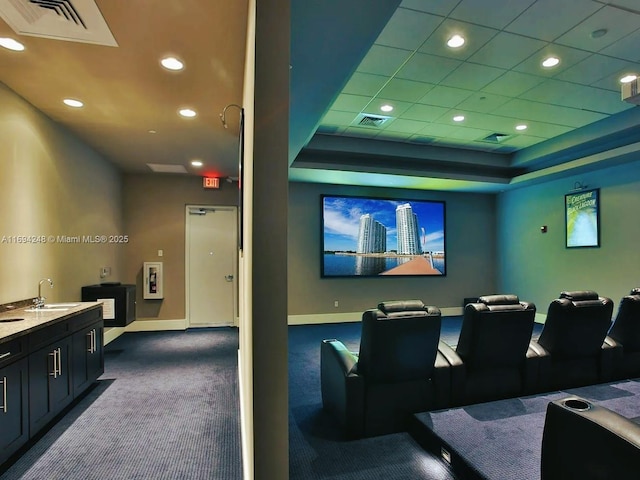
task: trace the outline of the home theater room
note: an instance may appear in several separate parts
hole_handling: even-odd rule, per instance
[[[640,225],[636,211],[640,206],[640,3],[636,0],[405,0],[363,1],[250,0],[245,2],[172,1],[159,10],[149,1],[74,0],[78,11],[94,4],[117,46],[19,33],[5,16],[0,19],[0,38],[23,42],[24,52],[0,46],[0,158],[8,173],[0,178],[0,213],[5,223],[0,258],[0,311],[0,347],[9,345],[14,302],[41,298],[84,305],[83,287],[135,286],[135,317],[127,325],[100,328],[98,341],[104,349],[104,374],[0,467],[0,479],[65,478],[370,480],[374,479],[479,480],[636,479],[640,452]],[[195,320],[189,251],[191,217],[218,211],[233,214],[224,237],[232,240],[231,270],[224,273],[232,319],[220,321],[221,304],[208,308],[205,321]],[[10,239],[25,235],[68,235],[106,233],[128,240],[122,244],[14,245]],[[0,348],[0,427],[8,406],[5,350]],[[36,0],[0,0],[0,13],[7,4],[58,11]],[[184,62],[184,70],[168,72],[158,57],[169,53]],[[163,293],[147,291],[150,267],[157,276],[163,267]],[[113,396],[126,381],[140,408]],[[74,111],[60,104],[65,97],[82,97],[86,105]],[[153,417],[159,433],[130,432]],[[100,436],[122,432],[109,451]],[[192,408],[184,397],[203,381]],[[196,116],[186,119],[175,113],[185,106]]]

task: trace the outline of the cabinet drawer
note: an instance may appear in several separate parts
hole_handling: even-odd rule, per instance
[[[71,325],[71,331],[75,332],[98,321],[102,318],[102,307],[98,307],[76,315],[70,319]]]
[[[27,353],[27,344],[26,337],[21,337],[0,344],[0,367],[8,364],[20,358]]]
[[[71,333],[70,326],[70,320],[68,319],[54,324],[50,324],[43,328],[34,332],[29,335],[29,346],[31,352],[54,341],[68,335]]]

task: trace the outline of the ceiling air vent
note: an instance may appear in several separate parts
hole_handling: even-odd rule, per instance
[[[366,114],[360,114],[356,119],[355,124],[358,126],[371,127],[378,128],[392,117],[378,115]]]
[[[0,0],[0,17],[6,21],[17,34],[61,40],[110,46],[118,46],[116,41],[111,32],[94,0]]]
[[[500,143],[506,139],[510,137],[510,135],[509,134],[497,133],[493,133],[480,140],[484,142],[495,143]]]

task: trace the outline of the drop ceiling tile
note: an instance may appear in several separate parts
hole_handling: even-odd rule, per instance
[[[456,59],[465,60],[486,44],[490,40],[498,34],[499,30],[484,27],[461,21],[450,19],[446,19],[427,40],[419,49],[420,52]],[[455,34],[462,35],[466,41],[462,47],[458,48],[447,47],[446,42]]]
[[[411,55],[410,51],[378,45],[373,45],[357,69],[358,72],[382,75],[392,76],[398,69]]]
[[[442,17],[403,8],[398,8],[376,40],[376,44],[411,50],[416,50],[427,39],[443,20]]]
[[[422,129],[427,125],[427,122],[420,122],[422,121],[404,119],[400,118],[396,118],[384,124],[384,128],[385,132],[389,132],[404,133],[407,137],[416,133]]]
[[[555,79],[577,83],[584,85],[591,85],[604,78],[609,78],[617,75],[627,69],[632,70],[635,64],[622,60],[599,54],[593,54],[576,64],[555,76]],[[608,86],[609,89],[619,90],[619,83],[616,81]]]
[[[340,94],[336,99],[331,107],[332,110],[349,112],[353,112],[357,113],[362,111],[368,105],[371,100],[371,97],[345,94]]]
[[[379,93],[379,96],[394,100],[398,100],[410,102],[416,102],[431,90],[434,86],[433,84],[397,78],[392,78]]]
[[[545,123],[532,121],[526,122],[528,127],[525,133],[533,136],[543,138],[550,138],[561,135],[570,131],[574,129],[573,128],[550,123]]]
[[[544,41],[532,39],[511,33],[501,32],[493,38],[473,55],[469,59],[470,62],[502,68],[509,69],[522,62],[546,45]]]
[[[488,114],[483,114],[473,113],[475,114],[468,115],[464,122],[466,126],[490,130],[495,133],[511,134],[515,132],[515,125],[521,123],[517,119]]]
[[[640,23],[640,14],[633,13],[629,11],[606,5],[604,7],[571,30],[557,39],[556,43],[597,52],[637,30]],[[594,31],[600,29],[606,29],[608,33],[598,38],[593,38],[589,35]]]
[[[362,138],[374,138],[382,131],[374,127],[367,128],[365,127],[353,127],[353,126],[345,129],[344,134],[346,136]]]
[[[342,91],[342,93],[369,96],[373,96],[377,94],[392,77],[387,76],[377,75],[355,72],[349,80]]]
[[[516,97],[543,82],[544,78],[537,76],[512,71],[508,71],[498,78],[484,87],[482,90],[484,92],[504,95],[505,96]]]
[[[450,108],[456,106],[473,94],[473,91],[438,85],[440,86],[436,86],[420,99],[419,99],[417,103]]]
[[[387,98],[381,97],[374,97],[367,106],[366,111],[371,114],[398,117],[408,110],[413,104],[412,102],[404,102]],[[394,107],[393,111],[384,113],[380,108],[384,105],[390,105]]]
[[[586,51],[555,44],[548,44],[547,46],[535,53],[522,63],[516,66],[513,70],[523,73],[542,76],[549,78],[556,76],[587,57],[591,54]],[[560,63],[556,66],[551,68],[542,67],[542,61],[549,56],[555,56],[560,59]]]
[[[640,45],[640,28],[634,32],[614,43],[602,49],[600,52],[604,54],[616,57],[633,62],[640,62],[640,48],[637,47]]]
[[[462,0],[450,15],[451,18],[457,19],[495,28],[501,29],[510,23],[532,4],[536,0]]]
[[[553,79],[547,79],[542,83],[523,94],[519,98],[530,100],[541,103],[559,104],[562,100],[584,86],[574,84]]]
[[[402,118],[407,119],[413,120],[426,121],[430,122],[440,117],[450,109],[435,106],[427,105],[416,104],[411,107],[403,114]]]
[[[505,28],[507,31],[551,42],[573,28],[579,23],[599,9],[602,5],[591,0],[538,0]]]
[[[489,130],[483,129],[472,128],[464,126],[460,126],[453,129],[449,132],[449,138],[459,139],[473,141],[481,139],[495,132]]]
[[[493,67],[469,63],[465,63],[448,75],[441,83],[442,85],[471,90],[477,90],[481,89],[506,72],[505,70]]]
[[[449,125],[445,125],[437,123],[429,123],[421,130],[417,134],[422,136],[437,137],[446,137],[449,133],[456,126]]]
[[[458,67],[462,63],[458,60],[419,53],[417,53],[410,58],[397,74],[396,77],[406,79],[422,82],[437,84],[447,75]]]
[[[443,16],[447,16],[459,2],[459,0],[434,0],[426,2],[423,0],[403,0],[399,7],[401,7]]]
[[[349,125],[353,122],[356,117],[356,114],[349,112],[330,110],[324,115],[320,125],[327,126],[345,126]]]
[[[559,106],[519,99],[514,99],[497,109],[494,114],[499,115],[520,118],[525,122],[529,120],[533,121],[553,123],[565,126],[577,128],[607,117],[603,114],[579,110],[572,108]]]
[[[472,95],[464,101],[458,104],[457,108],[472,112],[489,113],[510,100],[512,98],[504,96],[484,93],[477,93]]]
[[[639,74],[640,72],[640,64],[630,62],[626,62],[624,67],[593,83],[591,86],[609,90],[620,94],[621,89],[620,78],[630,73]]]

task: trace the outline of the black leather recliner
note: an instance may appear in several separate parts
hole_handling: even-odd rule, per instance
[[[539,379],[540,391],[558,390],[610,381],[613,377],[613,366],[619,347],[605,341],[611,323],[613,304],[610,298],[600,297],[595,291],[571,291],[561,293],[559,298],[552,301],[549,306],[546,321],[541,334],[537,342],[532,342],[532,346],[541,358]]]
[[[441,352],[452,366],[452,404],[463,405],[524,395],[535,392],[538,375],[538,359],[536,354],[529,346],[534,325],[536,309],[534,304],[522,301],[515,295],[486,295],[478,298],[478,302],[466,304],[459,340],[455,351],[448,345],[441,346]]]
[[[640,465],[640,425],[606,408],[597,405],[578,397],[571,397],[548,403],[543,433],[541,460],[541,480],[569,480],[573,479],[586,480],[633,480],[639,477],[638,465]]]
[[[384,302],[376,308],[365,311],[362,317],[362,330],[359,354],[350,353],[343,343],[337,340],[323,340],[321,344],[321,385],[323,408],[334,415],[344,427],[348,438],[379,435],[406,430],[412,413],[446,407],[449,403],[449,365],[438,353],[441,322],[441,312],[437,307],[425,306],[420,300]]]
[[[605,340],[608,344],[619,347],[619,356],[615,359],[614,374],[614,379],[624,379],[640,377],[640,288],[633,288],[629,295],[622,297],[616,318],[609,332],[609,337]]]

